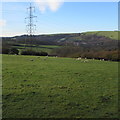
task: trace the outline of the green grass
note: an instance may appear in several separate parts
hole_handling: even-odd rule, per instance
[[[87,63],[82,62],[71,58],[60,58],[50,57],[45,60],[45,57],[29,56],[25,56],[3,55],[3,67],[2,71],[3,81],[3,118],[114,118],[118,116],[117,110],[118,106],[117,102],[118,102],[117,94],[118,88],[118,63],[116,62],[99,61],[95,60],[91,60]],[[35,61],[31,61],[32,58]]]
[[[87,32],[83,34],[88,35],[93,35],[94,34],[99,36],[103,36],[113,39],[118,40],[118,31],[94,31],[96,32],[92,31],[94,32]]]
[[[118,31],[93,31],[89,32],[84,32],[80,34],[87,35],[92,35],[103,36],[116,40],[118,40]],[[73,36],[75,37],[70,37],[69,39],[65,38],[59,39],[62,41],[67,40],[72,41],[81,40],[85,40],[80,36],[75,36],[77,37]]]
[[[52,50],[61,46],[49,45],[41,45],[35,46],[37,45],[32,45],[32,47],[31,47],[28,45],[20,44],[20,46],[12,46],[14,47],[18,49],[19,49],[20,52],[25,49],[31,49],[37,51],[41,51],[49,53],[51,53]]]

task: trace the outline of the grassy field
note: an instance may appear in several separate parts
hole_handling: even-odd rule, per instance
[[[93,35],[94,34],[99,36],[103,36],[113,39],[118,40],[118,31],[96,31],[94,32],[87,32],[83,34],[88,35]]]
[[[86,63],[70,58],[62,58],[48,57],[46,60],[45,57],[29,56],[24,56],[18,55],[20,56],[10,55],[3,55],[3,67],[2,71],[3,83],[3,118],[116,118],[118,114],[118,72],[118,64],[117,62],[90,60]]]
[[[89,32],[84,32],[80,34],[82,35],[87,35],[85,36],[90,35],[104,36],[108,38],[115,39],[113,40],[118,40],[119,39],[118,36],[118,31],[93,31]],[[59,39],[62,41],[67,40],[72,41],[81,40],[85,40],[80,36],[75,36],[73,37],[65,38]]]
[[[41,51],[49,53],[51,53],[51,51],[55,48],[57,48],[61,46],[49,45],[39,45],[35,46],[37,45],[32,45],[32,47],[29,45],[19,44],[19,46],[12,46],[14,47],[18,49],[19,49],[20,52],[25,49],[31,49],[37,51]]]

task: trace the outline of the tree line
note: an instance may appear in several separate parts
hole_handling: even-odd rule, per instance
[[[120,55],[119,57],[120,50],[106,50],[102,49],[104,50],[92,49],[88,49],[77,47],[72,47],[66,46],[68,47],[57,48],[53,50],[53,54],[56,54],[60,57],[67,57],[78,58],[78,57],[91,59],[95,58],[93,59],[101,59],[115,61],[120,61]]]

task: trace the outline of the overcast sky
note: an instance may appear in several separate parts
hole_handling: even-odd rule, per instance
[[[55,0],[51,2],[50,0],[46,0],[46,2],[37,2],[40,0],[34,0],[34,3],[32,0],[32,5],[35,6],[35,11],[34,15],[37,16],[37,23],[35,19],[34,22],[37,26],[36,29],[35,34],[44,34],[65,33],[76,33],[88,31],[110,31],[117,30],[118,28],[118,3],[116,2],[105,2],[62,2],[64,1],[59,2],[55,2]],[[29,6],[29,2],[7,2],[7,1],[2,3],[2,12],[1,10],[2,15],[0,17],[0,27],[2,27],[2,34],[0,34],[0,36],[13,36],[18,35],[27,34],[26,27],[25,19],[29,14],[30,13],[26,10]]]

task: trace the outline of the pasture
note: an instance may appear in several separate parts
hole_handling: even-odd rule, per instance
[[[31,49],[35,51],[43,51],[49,53],[51,53],[52,50],[56,48],[59,48],[61,46],[53,45],[34,45],[20,44],[16,44],[18,45],[14,45],[13,47],[18,49],[20,52],[20,54],[22,50],[27,49]]]
[[[95,31],[93,32],[87,32],[83,34],[87,35],[91,35],[104,36],[115,40],[119,40],[118,36],[119,32],[120,31]]]
[[[77,60],[73,58],[61,58],[51,57],[45,58],[45,57],[13,55],[3,55],[2,68],[2,84],[3,90],[2,88],[3,96],[3,118],[117,118],[118,116],[118,62],[103,61],[95,60],[88,60],[88,62],[81,62],[81,60]]]

